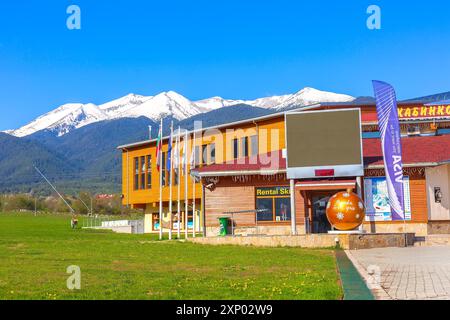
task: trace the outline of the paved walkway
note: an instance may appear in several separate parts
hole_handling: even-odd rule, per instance
[[[409,248],[390,248],[350,251],[346,251],[349,257],[368,284],[377,299],[397,299],[406,300],[441,299],[450,300],[450,247],[413,247]]]

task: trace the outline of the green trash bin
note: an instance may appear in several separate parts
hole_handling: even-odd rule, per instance
[[[228,235],[228,226],[229,218],[227,217],[220,217],[219,219],[218,217],[220,227],[219,234],[219,236],[224,236]]]

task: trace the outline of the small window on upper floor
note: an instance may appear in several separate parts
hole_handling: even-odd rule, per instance
[[[249,152],[248,137],[242,137],[241,139],[242,157],[247,157],[249,156]]]
[[[258,136],[256,135],[254,135],[250,137],[250,148],[251,156],[257,156],[259,152]]]
[[[210,162],[211,164],[215,164],[216,160],[216,156],[215,143],[211,143],[213,144],[210,144],[209,148],[210,158]]]
[[[201,163],[202,165],[206,165],[208,162],[208,155],[207,148],[208,150],[208,145],[204,144],[203,146],[202,144],[202,154]]]
[[[239,140],[236,138],[232,140],[232,151],[233,159],[238,159],[239,157],[239,150],[238,148]]]

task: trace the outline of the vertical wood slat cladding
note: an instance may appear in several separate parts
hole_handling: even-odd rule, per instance
[[[207,227],[215,227],[219,226],[218,218],[224,216],[223,211],[240,211],[255,210],[255,190],[253,186],[236,186],[234,187],[218,187],[212,192],[208,190],[206,192],[205,202],[206,224]],[[237,214],[234,216],[235,226],[251,226],[255,224],[255,213],[247,213],[245,214]]]
[[[410,179],[411,208],[412,214],[412,222],[428,222],[427,194],[426,193],[426,179]]]
[[[300,190],[297,186],[295,189],[295,197],[296,223],[299,224],[304,224],[305,222],[306,206],[306,200],[304,196],[305,193],[300,191]]]

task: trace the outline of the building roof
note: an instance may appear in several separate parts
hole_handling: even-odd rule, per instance
[[[429,103],[427,103],[426,106],[437,106],[446,105],[450,105],[450,99],[446,100],[445,100]]]
[[[221,164],[215,164],[196,169],[194,174],[206,177],[213,176],[249,175],[254,174],[266,175],[286,172],[286,160],[283,156],[283,152],[281,150],[262,155],[244,158],[239,160],[232,161]],[[440,136],[420,137],[412,137],[402,138],[403,156],[403,163],[405,167],[435,166],[450,161],[450,135],[444,135]],[[384,165],[380,139],[363,139],[364,164],[366,168],[383,168]],[[271,159],[271,161],[266,160]]]
[[[248,123],[267,120],[283,116],[287,113],[299,111],[303,111],[316,110],[322,108],[332,108],[353,107],[351,108],[375,107],[376,105],[373,99],[357,99],[352,102],[338,102],[318,103],[307,106],[285,110],[258,117],[245,119],[234,122],[217,125],[205,128],[190,130],[188,134],[198,133],[207,130],[225,128]],[[118,146],[117,149],[124,149],[133,148],[156,143],[157,139],[155,139],[140,141],[133,143]],[[362,114],[362,120],[363,124],[377,123],[377,115],[376,112]],[[416,104],[421,104],[423,105],[429,101],[422,100],[409,101],[411,102],[403,101],[398,102],[398,106]],[[165,136],[161,139],[164,141],[170,138],[169,136]],[[183,130],[181,134],[185,134]]]
[[[287,112],[300,111],[308,110],[308,109],[320,107],[320,104],[313,104],[313,105],[297,108],[287,111],[286,110],[279,112],[277,112],[262,116],[253,118],[245,119],[234,122],[217,125],[205,128],[191,130],[187,133],[190,134],[201,132],[208,130],[224,128],[258,121],[262,121],[271,119],[283,116]],[[125,149],[130,148],[137,147],[153,143],[157,141],[157,139],[153,139],[151,140],[146,140],[124,145],[118,146],[117,149]],[[169,139],[169,136],[163,136],[162,141]],[[186,132],[182,130],[182,135]]]
[[[441,163],[444,163],[450,160],[450,135],[444,135],[440,136],[410,137],[402,138],[402,143],[403,163],[407,166],[418,166],[422,165],[427,166],[437,165]],[[363,147],[365,167],[383,166],[383,157],[380,139],[364,139]]]

